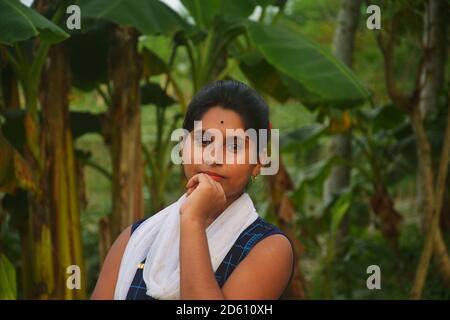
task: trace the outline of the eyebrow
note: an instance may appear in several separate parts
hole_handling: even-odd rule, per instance
[[[243,140],[247,141],[249,140],[249,136],[247,135],[245,135],[245,139],[241,139],[243,138],[239,135],[229,135],[225,137],[224,141],[226,142],[226,138],[230,137],[231,138],[233,137],[238,139],[239,140]],[[204,134],[208,129],[202,129],[201,131],[202,137]],[[214,138],[213,134],[212,137]]]

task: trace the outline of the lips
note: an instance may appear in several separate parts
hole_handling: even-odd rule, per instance
[[[208,175],[213,179],[216,181],[219,181],[225,178],[225,177],[222,176],[216,173],[208,171],[204,171],[206,172],[201,172]]]

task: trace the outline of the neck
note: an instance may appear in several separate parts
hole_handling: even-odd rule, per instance
[[[227,197],[226,203],[225,204],[221,209],[220,211],[210,216],[207,220],[207,227],[213,222],[214,222],[216,218],[220,216],[233,202],[241,196],[244,192],[241,192],[241,193]]]

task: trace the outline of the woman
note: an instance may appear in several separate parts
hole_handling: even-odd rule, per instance
[[[205,131],[212,129],[226,136],[227,130],[270,129],[268,107],[261,97],[252,89],[237,81],[217,81],[198,92],[188,107],[183,126],[190,134],[183,150],[183,169],[187,179],[186,192],[179,200],[152,216],[125,229],[113,244],[104,262],[92,299],[279,299],[292,278],[294,256],[291,243],[282,231],[258,216],[252,202],[245,190],[250,179],[259,175],[263,163],[249,161],[251,149],[262,153],[261,136],[237,143],[238,136],[228,139],[206,139]],[[203,156],[200,162],[192,161],[196,151],[203,151],[218,143],[222,144],[207,159]],[[245,156],[245,163],[218,159],[220,155]],[[201,121],[203,131],[196,135],[194,121]]]

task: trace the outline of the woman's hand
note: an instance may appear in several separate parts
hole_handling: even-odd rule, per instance
[[[187,182],[186,187],[188,188],[186,201],[182,205],[180,209],[180,215],[196,220],[206,226],[207,219],[212,215],[220,211],[224,206],[226,202],[226,197],[223,189],[220,183],[214,181],[211,177],[206,174],[201,173],[195,175]]]

